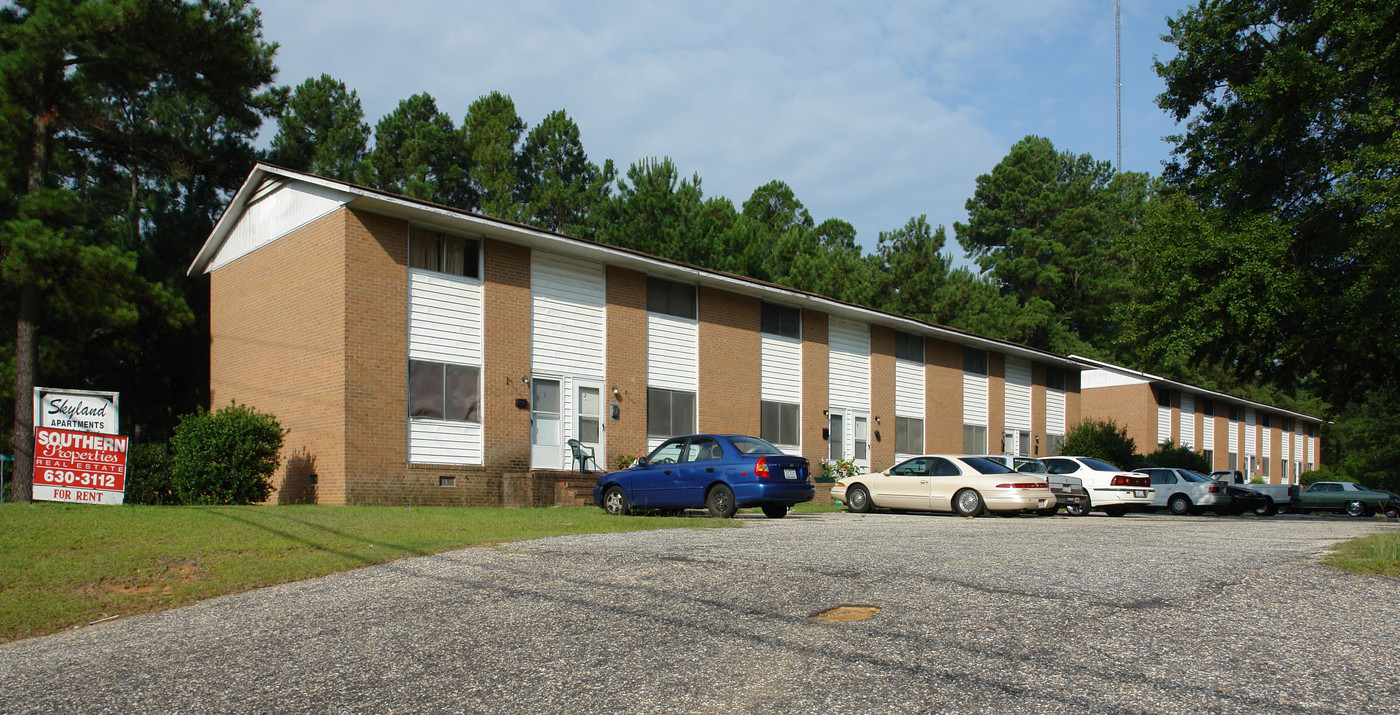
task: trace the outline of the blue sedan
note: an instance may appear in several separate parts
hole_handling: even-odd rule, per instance
[[[816,493],[806,458],[787,455],[766,441],[752,436],[703,434],[670,438],[630,468],[600,475],[594,490],[594,504],[614,515],[625,515],[634,509],[677,510],[691,508],[706,508],[714,517],[731,518],[738,508],[758,506],[770,518],[783,518],[792,505],[812,500]]]

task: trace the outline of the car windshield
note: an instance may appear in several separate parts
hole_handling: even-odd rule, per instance
[[[1122,471],[1115,466],[1104,461],[1092,458],[1082,458],[1080,461],[1088,468],[1095,471]]]
[[[1047,471],[1046,465],[1038,460],[1026,459],[1018,459],[1016,462],[1016,471],[1023,473],[1045,474]]]
[[[759,438],[748,436],[732,436],[728,439],[742,455],[783,455],[784,453],[776,447],[766,441]]]
[[[1001,464],[990,459],[979,457],[965,457],[960,460],[976,471],[982,474],[1001,474],[1013,472],[1012,470]]]
[[[1187,470],[1182,470],[1180,473],[1183,477],[1189,481],[1196,482],[1214,482],[1215,480],[1209,478],[1199,473]]]

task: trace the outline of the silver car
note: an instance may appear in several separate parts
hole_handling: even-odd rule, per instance
[[[1167,508],[1176,515],[1198,514],[1207,509],[1223,514],[1229,514],[1233,506],[1233,500],[1224,484],[1194,471],[1179,468],[1147,467],[1133,471],[1148,475],[1155,492],[1152,508]]]
[[[1045,463],[1036,458],[1010,455],[978,455],[987,459],[1022,473],[1031,473],[1045,476],[1052,492],[1056,497],[1056,505],[1036,510],[1037,514],[1044,516],[1054,515],[1063,506],[1067,515],[1074,516],[1082,516],[1088,513],[1089,497],[1088,492],[1084,487],[1081,479],[1066,475],[1048,475]]]

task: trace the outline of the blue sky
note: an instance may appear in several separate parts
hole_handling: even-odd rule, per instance
[[[841,3],[816,0],[751,2],[591,2],[399,0],[266,0],[260,3],[266,40],[278,42],[279,83],[293,85],[326,72],[358,92],[370,125],[414,93],[428,92],[459,125],[472,100],[495,89],[512,97],[523,120],[532,126],[559,108],[575,119],[591,160],[613,159],[621,171],[642,158],[670,156],[684,175],[699,174],[706,196],[726,196],[740,206],[755,188],[775,179],[787,182],[818,222],[833,217],[852,222],[865,249],[873,250],[879,232],[896,229],[918,214],[949,228],[949,251],[957,253],[951,224],[962,219],[977,176],[988,172],[1028,133],[1050,138],[1057,148],[1112,161],[1115,155],[1113,0],[941,0]],[[1163,86],[1151,67],[1154,58],[1169,59],[1175,49],[1160,40],[1168,17],[1188,7],[1186,0],[1122,0],[1123,169],[1159,175],[1177,127],[1154,103]]]

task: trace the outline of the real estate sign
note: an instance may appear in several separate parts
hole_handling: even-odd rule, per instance
[[[115,435],[119,432],[118,411],[118,401],[119,393],[34,387],[34,406],[35,426]]]
[[[39,427],[35,431],[33,498],[37,500],[109,504],[123,504],[128,442],[128,437]]]
[[[35,442],[34,459],[33,498],[37,500],[109,504],[123,504],[127,459],[128,437],[117,436],[119,424],[118,393],[35,387],[34,394]]]

